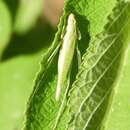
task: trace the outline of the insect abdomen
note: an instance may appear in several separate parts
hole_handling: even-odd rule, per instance
[[[67,78],[67,76],[68,72],[69,72],[73,57],[75,48],[75,46],[77,38],[76,25],[76,21],[73,14],[70,14],[68,18],[68,22],[66,30],[66,33],[63,39],[63,43],[62,48],[60,52],[58,63],[58,80],[57,85],[56,96],[56,100],[59,100],[60,93],[64,83]]]

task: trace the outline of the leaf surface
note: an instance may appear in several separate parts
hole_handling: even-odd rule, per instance
[[[68,18],[69,13],[73,13],[75,16],[77,21],[77,25],[81,33],[82,39],[78,42],[82,55],[85,53],[86,49],[88,46],[89,39],[89,35],[92,37],[91,39],[93,39],[97,33],[100,33],[103,29],[107,21],[107,17],[116,3],[115,0],[107,0],[103,2],[101,1],[103,0],[91,1],[81,0],[77,1],[73,0],[67,0],[69,1],[65,1],[64,12],[62,17],[58,26],[58,30],[56,34],[52,45],[49,49],[47,53],[43,56],[43,59],[41,63],[41,68],[39,74],[38,74],[35,82],[34,89],[29,100],[27,108],[25,125],[24,129],[27,130],[35,130],[33,129],[42,130],[40,129],[48,130],[52,129],[55,127],[56,130],[64,130],[66,127],[69,120],[68,111],[64,110],[62,114],[61,112],[61,117],[57,125],[56,122],[57,116],[59,111],[62,100],[61,101],[57,103],[55,100],[55,93],[57,78],[57,55],[59,48],[58,48],[61,43],[62,39],[61,40],[61,35],[64,35],[65,30],[67,21],[67,16]],[[77,71],[74,66],[72,72],[74,76],[72,82],[75,80],[75,76],[77,72]],[[113,38],[107,40],[110,42]],[[55,53],[56,55],[54,56],[51,55]],[[108,8],[105,8],[106,4]],[[103,20],[101,24],[101,19],[103,19]],[[88,36],[88,31],[89,29],[89,34]],[[90,25],[90,29],[89,27],[88,25]],[[63,92],[65,91],[64,89]]]
[[[95,40],[91,42],[89,48],[88,48],[86,53],[83,57],[83,61],[80,68],[77,78],[72,87],[72,90],[70,90],[70,97],[68,106],[70,106],[70,110],[69,111],[71,115],[71,117],[68,128],[70,130],[88,130],[98,129],[101,120],[103,120],[101,116],[104,110],[104,106],[102,106],[103,103],[108,101],[105,100],[109,95],[113,87],[116,80],[117,76],[120,71],[120,66],[122,62],[122,57],[125,46],[127,49],[128,43],[129,33],[128,28],[130,28],[130,13],[128,13],[130,8],[130,4],[129,3],[119,2],[111,15],[110,15],[108,24],[105,27],[104,31],[95,38]]]

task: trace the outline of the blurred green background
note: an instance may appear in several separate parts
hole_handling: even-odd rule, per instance
[[[42,58],[42,55],[46,52],[52,41],[56,30],[56,26],[59,20],[59,16],[62,14],[63,1],[59,0],[54,1],[52,0],[47,1],[45,0],[0,0],[0,130],[19,130],[23,125],[24,115],[28,98],[33,88],[33,81],[35,78],[36,74],[39,70],[39,64]]]

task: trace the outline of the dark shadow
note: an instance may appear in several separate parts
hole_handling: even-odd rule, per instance
[[[43,24],[39,19],[39,21],[35,27],[29,32],[25,35],[21,35],[13,34],[10,42],[4,51],[3,55],[2,56],[2,61],[4,61],[13,57],[20,55],[25,55],[37,52],[45,47],[49,46],[50,45],[52,40],[53,40],[54,32],[54,31],[49,25],[45,24]]]
[[[88,47],[90,39],[89,32],[89,21],[84,17],[80,15],[76,15],[76,20],[78,21],[77,25],[79,32],[80,30],[81,36],[82,36],[80,40],[78,40],[78,44],[77,42],[78,46],[78,47],[80,51],[82,57],[84,53],[85,55],[86,50]],[[75,81],[76,75],[78,72],[79,66],[78,68],[77,53],[75,49],[75,53],[72,67],[71,78],[71,82],[70,84],[74,83],[72,82]]]
[[[81,34],[81,40],[79,40],[78,45],[82,56],[84,53],[85,53],[87,48],[88,48],[90,39],[89,30],[89,22],[86,18],[86,17],[80,15],[76,15],[77,17],[76,18],[78,22],[77,25],[78,23],[78,27]]]
[[[7,8],[8,6],[10,13],[11,11],[12,20],[14,21],[16,14],[19,4],[20,0],[5,0],[3,1],[7,4]]]

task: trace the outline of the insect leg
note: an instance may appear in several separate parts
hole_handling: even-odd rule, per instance
[[[48,59],[48,62],[51,62],[53,58],[57,53],[61,45],[62,44],[58,44],[57,46]]]
[[[81,61],[81,53],[79,49],[78,44],[76,46],[77,57],[78,63],[78,69],[80,67]]]

